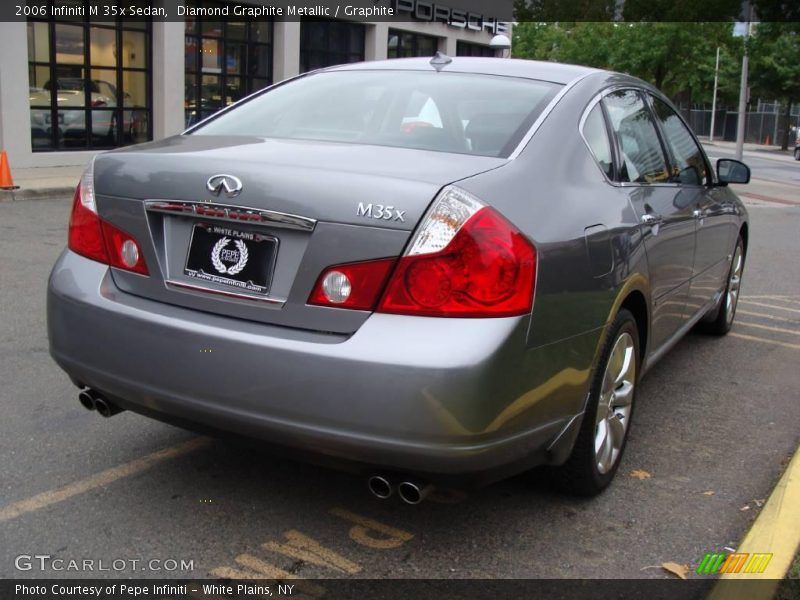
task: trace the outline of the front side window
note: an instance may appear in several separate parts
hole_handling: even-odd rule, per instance
[[[598,102],[589,113],[585,121],[583,128],[583,135],[596,161],[604,173],[609,179],[613,179],[613,163],[611,149],[611,145],[601,105]]]
[[[29,19],[27,26],[29,77],[29,95],[32,147],[34,151],[99,149],[116,147],[152,139],[151,71],[150,64],[151,42],[150,23],[142,21],[110,21],[90,24],[87,17],[63,22],[53,19]]]
[[[692,185],[705,185],[708,181],[708,174],[706,164],[701,150],[686,126],[677,114],[664,102],[657,98],[653,98],[653,106],[671,151],[673,160],[672,171],[673,180],[683,184]]]
[[[664,183],[670,181],[666,161],[656,128],[648,109],[639,93],[633,90],[624,90],[609,94],[603,100],[620,147],[621,161],[619,177],[620,181],[638,183]]]
[[[368,144],[490,156],[508,156],[561,86],[555,83],[485,75],[407,71],[340,71],[318,73],[273,89],[208,122],[192,133],[200,135],[234,135]]]

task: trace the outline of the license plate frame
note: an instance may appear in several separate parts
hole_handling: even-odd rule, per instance
[[[266,297],[270,290],[278,253],[279,240],[275,236],[267,235],[258,232],[227,227],[221,224],[200,222],[193,224],[184,265],[184,274],[193,280],[216,284],[248,293]]]

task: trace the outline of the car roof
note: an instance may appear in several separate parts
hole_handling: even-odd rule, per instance
[[[514,59],[506,59],[479,57],[453,57],[452,62],[441,68],[442,72],[472,73],[526,78],[547,81],[562,84],[567,84],[588,74],[602,72],[601,70],[580,66],[552,62]],[[429,57],[421,58],[396,59],[346,64],[324,69],[326,71],[389,70],[410,70],[429,71],[434,70]]]

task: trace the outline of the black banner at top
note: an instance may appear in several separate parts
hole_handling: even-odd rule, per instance
[[[278,19],[293,21],[305,19],[345,19],[363,22],[422,21],[439,22],[457,26],[473,23],[492,22],[656,21],[682,22],[754,20],[767,21],[800,21],[800,3],[796,0],[721,0],[700,3],[696,0],[242,0],[201,3],[194,0],[3,0],[0,4],[0,21],[23,21],[29,18],[86,19],[99,21],[141,19],[151,19],[155,21],[182,21],[188,18],[209,18],[240,21]]]
[[[202,3],[191,0],[4,0],[0,5],[0,21],[14,21],[36,18],[108,20],[151,19],[155,21],[182,21],[188,18],[209,18],[241,21],[271,19],[295,21],[305,19],[345,19],[363,22],[374,22],[402,20],[453,23],[472,23],[492,20],[508,22],[513,20],[513,0],[252,0],[243,0]]]

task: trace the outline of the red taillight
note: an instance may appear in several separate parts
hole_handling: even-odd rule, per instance
[[[92,107],[96,108],[101,107],[105,107],[107,104],[104,100],[96,99],[91,102]]]
[[[145,275],[149,274],[139,244],[132,236],[104,221],[97,215],[94,200],[91,171],[86,172],[75,192],[69,226],[68,247],[74,252],[90,259],[122,269]]]
[[[387,277],[398,259],[392,258],[339,265],[327,268],[319,277],[309,298],[308,303],[314,305],[344,308],[355,310],[373,310],[384,287]]]
[[[71,216],[69,225],[68,246],[70,250],[93,260],[108,264],[108,259],[102,235],[100,217],[81,202],[81,186],[79,185],[75,192]]]
[[[535,280],[536,258],[535,248],[513,225],[493,209],[484,207],[473,214],[458,231],[446,247],[434,253],[403,256],[392,276],[377,310],[386,313],[447,317],[501,317],[525,314],[531,310]]]
[[[468,192],[454,186],[447,186],[437,197],[410,244],[404,256],[400,258],[341,265],[328,268],[320,276],[309,299],[310,304],[365,310],[375,309],[377,295],[386,287],[376,308],[376,312],[421,316],[446,317],[502,317],[522,315],[531,311],[533,301],[536,273],[536,250],[533,244],[503,216]]]

